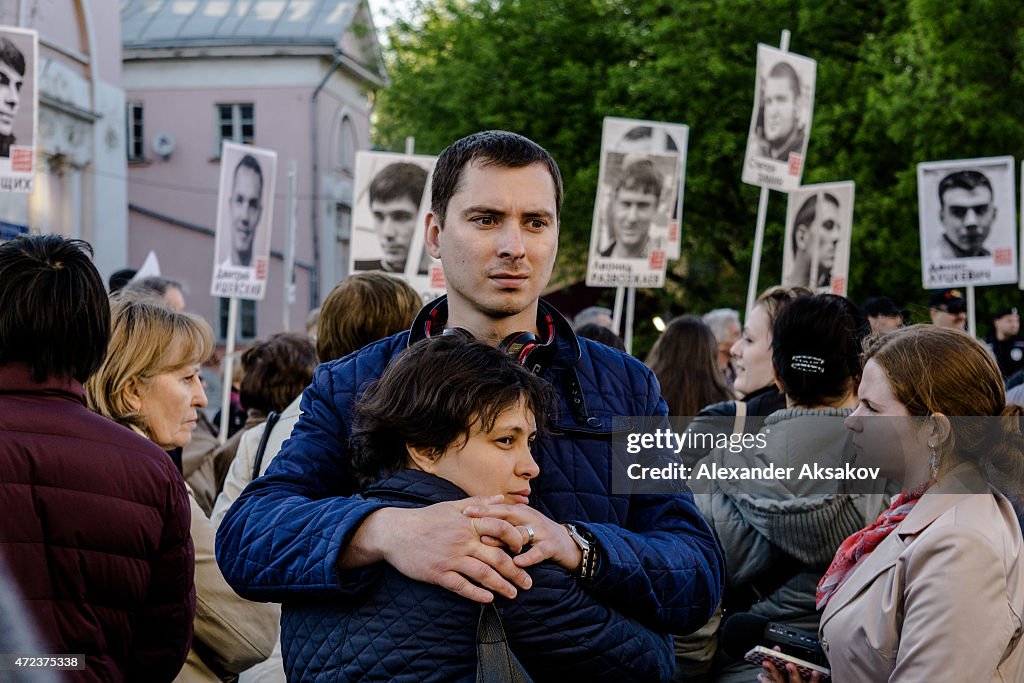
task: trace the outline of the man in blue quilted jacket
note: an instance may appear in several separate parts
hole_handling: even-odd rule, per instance
[[[566,320],[538,299],[550,277],[556,257],[562,184],[557,164],[543,148],[515,133],[488,130],[456,141],[439,156],[433,177],[431,207],[426,220],[426,248],[443,263],[448,297],[428,304],[409,331],[390,337],[339,360],[320,366],[302,400],[302,417],[266,475],[249,485],[227,514],[218,532],[217,558],[228,582],[245,598],[285,602],[282,620],[302,619],[302,603],[351,599],[376,580],[384,562],[411,578],[439,585],[480,604],[531,589],[530,567],[552,556],[568,537],[580,550],[576,576],[599,600],[663,632],[688,633],[705,624],[721,597],[723,565],[721,552],[688,493],[626,495],[613,492],[612,420],[616,416],[663,416],[668,412],[652,372],[633,357],[574,335]],[[505,350],[552,384],[558,396],[552,434],[539,441],[534,450],[541,472],[532,485],[531,506],[502,504],[499,500],[476,497],[407,510],[359,498],[350,460],[349,439],[353,404],[361,392],[410,341],[458,328]],[[290,644],[313,669],[331,646],[313,619],[292,631],[307,633],[312,643]],[[524,546],[523,527],[533,530],[532,548],[512,557]]]

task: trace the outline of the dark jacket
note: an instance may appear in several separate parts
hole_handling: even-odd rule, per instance
[[[181,476],[166,453],[145,438],[86,409],[82,385],[68,378],[34,382],[26,365],[0,364],[0,551],[28,607],[45,653],[85,654],[86,670],[68,673],[71,680],[111,682],[125,680],[171,681],[181,668],[189,650],[195,604],[193,581],[193,549],[189,534],[189,502]]]
[[[326,604],[284,603],[282,645],[288,679],[295,681],[474,681],[477,661],[476,642],[480,605],[435,585],[409,579],[390,567],[383,567],[376,582],[360,595]],[[549,561],[528,569],[534,584],[512,601],[500,598],[496,603],[511,647],[535,680],[642,681],[670,680],[674,664],[669,639],[593,599],[566,571]],[[418,507],[467,497],[463,490],[443,479],[417,470],[404,470],[368,488],[365,498],[399,507]],[[322,656],[310,657],[304,653],[316,651]]]
[[[553,434],[539,441],[534,451],[541,473],[531,484],[536,508],[557,522],[576,522],[596,538],[599,548],[599,570],[589,589],[597,600],[660,631],[686,634],[705,623],[719,600],[723,568],[720,551],[684,486],[665,483],[679,493],[633,494],[626,486],[613,492],[613,474],[621,486],[625,468],[612,454],[613,417],[668,414],[652,371],[633,357],[574,335],[562,317],[544,305],[541,312],[556,317],[557,351],[544,375],[558,394]],[[243,596],[258,600],[343,599],[363,593],[386,570],[382,564],[341,572],[337,568],[342,551],[365,517],[385,504],[351,497],[357,492],[347,446],[352,407],[361,392],[407,344],[409,333],[405,332],[375,343],[342,359],[319,366],[302,399],[302,417],[265,476],[251,483],[232,506],[218,530],[217,557],[227,579]],[[324,654],[310,650],[303,655],[315,660]]]

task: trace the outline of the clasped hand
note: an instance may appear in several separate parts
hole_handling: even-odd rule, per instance
[[[439,585],[468,599],[482,603],[492,602],[495,594],[514,599],[519,589],[528,590],[533,583],[525,568],[550,559],[572,573],[578,568],[582,559],[581,552],[564,527],[528,505],[504,505],[502,496],[478,497],[442,503],[414,509],[386,508],[370,514],[359,535],[364,535],[359,543],[380,548],[379,553],[369,553],[383,559],[404,575],[414,579]],[[534,540],[529,545],[531,528]]]

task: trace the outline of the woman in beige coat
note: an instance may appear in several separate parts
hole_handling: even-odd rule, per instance
[[[200,410],[207,402],[198,374],[201,361],[213,351],[212,331],[202,318],[186,313],[174,312],[157,303],[123,298],[115,300],[111,317],[111,339],[104,365],[85,384],[91,409],[133,429],[169,452],[178,451],[190,441]],[[189,490],[191,513],[190,535],[195,548],[196,609],[192,647],[185,664],[175,681],[218,683],[265,659],[271,652],[278,631],[279,609],[276,605],[250,602],[237,596],[224,579],[214,557],[215,529]]]
[[[1024,543],[1015,511],[999,489],[1019,494],[1023,464],[1019,406],[1005,406],[1003,383],[993,358],[977,341],[962,332],[918,324],[881,338],[867,351],[857,410],[847,420],[861,465],[882,467],[882,475],[902,481],[903,491],[875,523],[845,540],[818,588],[818,607],[824,610],[819,631],[835,681],[953,681],[1024,682]],[[760,680],[786,680],[768,663]],[[790,670],[788,681],[800,681],[799,675]]]

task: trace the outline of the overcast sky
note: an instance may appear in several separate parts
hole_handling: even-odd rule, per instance
[[[396,16],[407,17],[413,0],[368,0],[373,14],[375,26],[382,31],[391,24]]]

